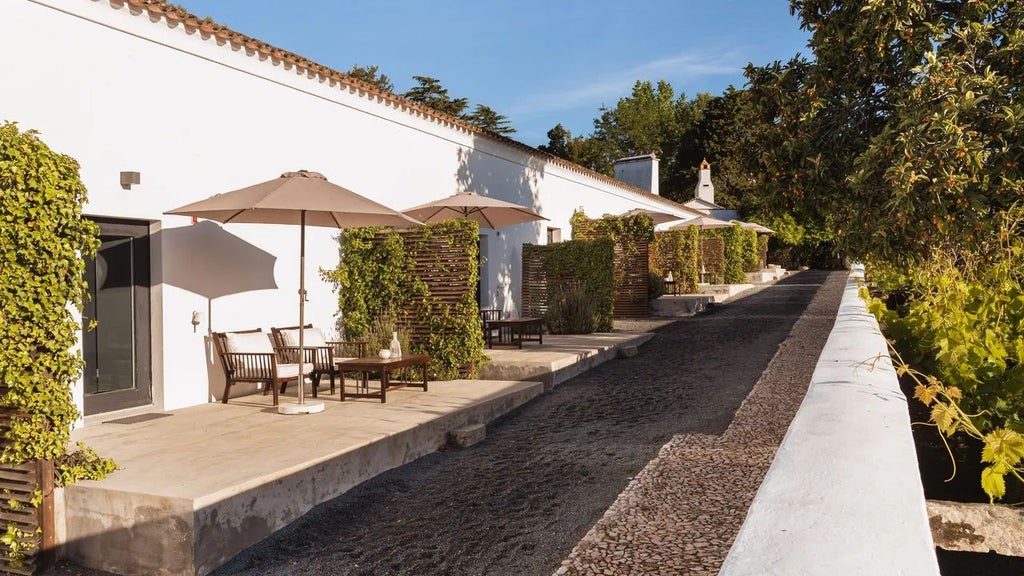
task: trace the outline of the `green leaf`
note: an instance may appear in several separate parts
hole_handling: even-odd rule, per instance
[[[984,438],[984,445],[982,453],[982,461],[992,463],[1002,463],[1008,466],[1015,466],[1024,456],[1024,436],[1014,431],[1002,428],[989,432]]]
[[[1001,469],[998,464],[984,468],[981,474],[981,485],[984,491],[990,498],[990,503],[1003,497],[1006,491],[1005,478],[1006,473],[1005,468]]]

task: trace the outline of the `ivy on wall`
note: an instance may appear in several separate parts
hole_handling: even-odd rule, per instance
[[[339,238],[341,258],[337,269],[320,271],[323,277],[333,284],[338,295],[340,324],[347,339],[364,339],[381,317],[393,319],[397,330],[409,336],[409,352],[430,354],[431,359],[429,369],[434,378],[454,379],[461,370],[474,368],[485,360],[478,304],[475,297],[479,279],[478,258],[478,224],[461,218],[404,231],[376,228],[352,228],[344,230]],[[448,284],[438,285],[439,277]]]
[[[613,266],[613,275],[614,313],[615,317],[627,317],[644,316],[648,315],[649,281],[649,243],[654,240],[654,223],[647,214],[639,214],[625,217],[607,215],[595,220],[588,219],[582,210],[577,210],[570,219],[573,239],[585,239],[608,238],[613,241],[615,258]]]
[[[543,246],[523,245],[523,264],[541,258],[542,278],[526,277],[532,273],[524,271],[524,285],[546,285],[548,291],[543,297],[546,304],[545,324],[552,333],[579,333],[597,331],[610,331],[613,326],[613,313],[614,291],[613,287],[614,243],[610,238],[600,238],[592,240],[571,240]],[[526,301],[529,289],[524,289],[524,310],[533,304]],[[579,318],[588,315],[592,318]],[[582,296],[586,303],[580,301]]]
[[[683,293],[696,293],[699,280],[698,230],[696,226],[690,226],[682,230],[678,229],[655,232],[655,240],[651,243],[650,254],[651,269],[664,278],[670,270]]]
[[[613,243],[622,247],[627,254],[636,249],[640,242],[650,242],[654,240],[654,224],[649,215],[642,213],[630,216],[604,216],[598,219],[589,219],[582,210],[576,210],[570,220],[573,239],[584,239],[598,237],[607,237],[612,239]]]
[[[761,268],[761,262],[759,246],[758,235],[756,231],[751,229],[746,229],[742,231],[744,239],[744,258],[745,256],[744,268],[745,272],[758,272]]]
[[[4,421],[0,463],[17,464],[37,460],[54,460],[59,486],[80,479],[100,479],[116,468],[112,460],[100,458],[90,449],[80,444],[77,451],[68,452],[72,424],[79,416],[70,388],[78,379],[84,363],[79,352],[73,352],[81,328],[70,306],[82,311],[82,304],[87,295],[83,256],[93,256],[99,244],[98,227],[81,215],[87,192],[79,176],[79,164],[71,157],[51,151],[33,131],[20,132],[15,123],[0,123],[0,307],[0,420]],[[16,538],[6,543],[8,559],[15,564],[23,554]]]

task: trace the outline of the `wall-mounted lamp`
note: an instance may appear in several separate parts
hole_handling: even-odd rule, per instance
[[[191,323],[193,326],[193,330],[195,334],[198,325],[202,322],[202,313],[198,311],[193,311],[192,314]]]
[[[140,173],[133,171],[120,171],[120,185],[125,190],[130,190],[133,184],[140,184]]]

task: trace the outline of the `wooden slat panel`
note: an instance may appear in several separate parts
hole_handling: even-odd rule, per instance
[[[426,284],[433,302],[430,315],[443,316],[453,311],[455,306],[468,294],[475,290],[477,286],[469,286],[469,279],[474,267],[479,266],[477,261],[470,261],[467,247],[453,242],[451,236],[437,235],[427,239],[422,229],[397,230],[402,237],[405,244],[407,253],[413,263],[413,273],[418,280]],[[432,330],[425,320],[412,308],[416,303],[408,302],[408,308],[398,312],[399,322],[408,329],[412,340],[422,342],[430,337]],[[383,243],[386,236],[391,231],[380,231],[373,241]]]
[[[0,555],[0,573],[26,575],[35,574],[38,570],[51,564],[55,538],[53,520],[53,486],[54,470],[51,462],[32,461],[19,464],[0,464],[0,521],[5,526],[9,523],[30,536],[22,541],[22,551],[26,557],[17,565]],[[37,490],[43,495],[43,502],[37,507],[31,504]],[[6,438],[5,428],[0,427],[0,438]]]
[[[629,318],[646,317],[650,315],[648,301],[649,241],[634,240],[635,249],[627,252],[623,240],[618,240],[615,245],[614,276],[615,280],[613,314],[613,318]],[[582,239],[596,239],[606,236],[595,228],[579,233]]]

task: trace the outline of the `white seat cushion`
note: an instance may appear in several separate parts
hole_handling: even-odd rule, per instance
[[[241,379],[269,379],[269,366],[265,368],[251,367],[239,367],[235,373],[235,377]],[[277,364],[277,379],[297,379],[299,372],[299,368],[298,364]],[[305,367],[307,373],[311,372],[308,363]]]
[[[304,346],[313,347],[321,347],[327,345],[323,334],[318,328],[308,328],[304,330]],[[285,347],[299,347],[299,329],[291,329],[289,330],[281,330]]]
[[[284,378],[298,378],[299,372],[299,364],[277,364],[277,376],[279,379]],[[305,367],[308,372],[311,367],[307,364]]]
[[[242,333],[229,333],[225,334],[225,344],[226,352],[231,353],[274,353],[273,346],[267,334],[262,332]]]

